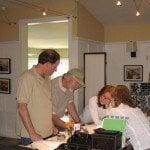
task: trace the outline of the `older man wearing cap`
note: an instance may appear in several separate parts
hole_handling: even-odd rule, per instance
[[[72,118],[75,123],[80,123],[80,119],[77,112],[74,102],[74,91],[84,86],[84,81],[83,83],[84,76],[83,72],[79,69],[75,68],[70,70],[62,76],[56,78],[52,80],[52,92],[53,110],[53,115],[52,117],[54,125],[60,128],[67,128],[65,122],[60,119],[65,114],[65,110],[67,109],[69,114]]]

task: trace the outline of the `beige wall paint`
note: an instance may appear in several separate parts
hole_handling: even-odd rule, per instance
[[[16,21],[17,23],[17,25],[9,25],[5,23],[1,23],[2,21],[0,23],[0,42],[3,41],[18,41],[19,39],[19,26],[18,24],[20,19],[27,19],[38,18],[42,18],[42,12],[35,10],[31,10],[33,9],[18,7],[20,8],[11,8],[6,12],[11,21]],[[51,1],[47,2],[47,6],[45,6],[49,8],[49,12],[46,17],[54,16],[58,16],[71,15],[73,10],[75,6],[74,5],[74,1],[68,0],[61,0],[59,1]]]
[[[128,25],[119,25],[105,26],[105,30],[104,31],[104,26],[93,17],[80,3],[77,3],[77,10],[75,7],[75,2],[70,0],[63,0],[59,1],[50,1],[47,5],[51,11],[55,10],[58,14],[56,14],[52,12],[47,15],[50,16],[57,16],[60,12],[60,16],[62,14],[69,14],[75,16],[77,15],[77,18],[73,18],[73,27],[72,25],[73,32],[73,36],[76,37],[80,37],[99,41],[112,42],[119,42],[133,40],[138,41],[136,40],[143,41],[150,40],[150,25],[148,24],[140,24],[136,25],[132,24]],[[18,25],[9,25],[1,22],[0,25],[0,42],[9,41],[18,41],[19,39],[19,27],[18,23],[19,19],[23,19],[40,18],[42,17],[41,12],[29,9],[30,8],[23,8],[19,7],[21,8],[11,8],[7,13],[11,21],[16,21]]]
[[[56,16],[66,14],[75,16],[78,15],[78,17],[73,17],[73,27],[72,25],[73,35],[75,37],[80,37],[89,39],[94,40],[100,41],[104,41],[104,27],[80,4],[70,0],[62,0],[60,1],[50,1],[47,5],[47,7],[53,11],[49,11],[50,13],[45,17],[52,16]],[[41,13],[42,12],[37,11],[27,8],[23,8],[19,7],[21,8],[15,8],[9,9],[9,11],[7,13],[11,21],[16,21],[17,23],[17,25],[10,25],[2,23],[0,23],[0,41],[18,41],[19,39],[19,28],[18,21],[21,19],[26,19],[39,18],[43,17]],[[54,10],[55,12],[55,13],[53,12]]]
[[[96,40],[97,41],[102,41],[103,43],[104,39],[104,27],[97,19],[93,17],[89,11],[83,7],[80,3],[78,3],[77,12],[77,35],[78,37],[82,37],[88,39]]]
[[[116,42],[131,41],[129,40],[136,41],[146,41],[150,40],[150,24],[132,24],[128,25],[122,25],[106,26],[105,29],[105,42]]]
[[[29,53],[28,57],[31,58],[29,57],[34,58],[34,57],[37,58],[38,56],[44,49],[33,48],[29,48],[28,51],[28,55]],[[68,49],[66,48],[61,48],[57,49],[54,49],[60,54],[61,58],[68,58]]]
[[[0,24],[0,42],[9,41],[17,41],[19,38],[18,39],[19,35],[18,33],[20,32],[18,31],[19,29],[18,25],[11,25],[11,26],[7,24],[1,23]]]

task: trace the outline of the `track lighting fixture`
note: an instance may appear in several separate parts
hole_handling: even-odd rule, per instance
[[[118,0],[116,3],[117,6],[121,6],[122,4],[120,3],[122,2]]]
[[[138,11],[136,11],[136,16],[140,16],[140,12]]]
[[[45,10],[44,12],[43,10],[42,15],[45,16],[47,15]]]
[[[135,15],[138,16],[140,16],[141,15],[139,10],[141,9],[142,4],[143,0],[140,0],[138,4],[136,1],[137,0],[133,0],[133,2],[135,6],[136,11]],[[123,3],[119,0],[117,0],[116,3],[117,6],[121,6],[122,4]]]

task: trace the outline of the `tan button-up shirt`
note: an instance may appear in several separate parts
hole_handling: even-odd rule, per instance
[[[23,73],[19,79],[19,83],[17,93],[17,102],[20,103],[26,103],[30,116],[31,120],[36,131],[39,134],[44,138],[50,136],[52,133],[52,106],[51,93],[50,80],[47,76],[47,78],[42,78],[36,71],[34,67],[33,68]],[[29,137],[28,133],[20,119],[18,118],[20,126],[17,127],[20,129],[20,133],[22,137]]]

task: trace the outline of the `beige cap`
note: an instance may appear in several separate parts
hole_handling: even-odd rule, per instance
[[[84,81],[84,76],[83,72],[79,69],[78,68],[74,68],[70,70],[67,72],[67,74],[72,75],[75,79],[75,80],[81,84],[81,86],[85,86]]]

